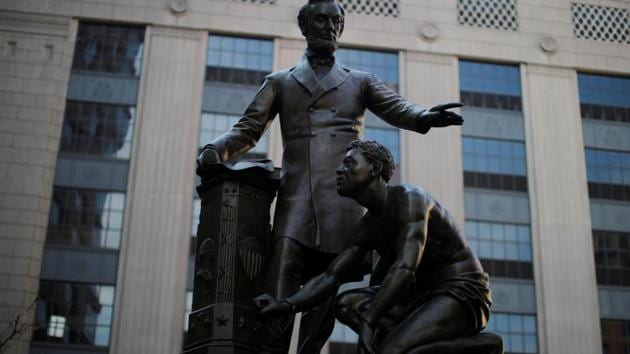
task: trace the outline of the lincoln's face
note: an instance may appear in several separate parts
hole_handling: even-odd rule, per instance
[[[306,25],[303,31],[307,41],[308,47],[316,53],[330,55],[337,49],[337,41],[341,33],[343,25],[343,16],[337,4],[333,2],[320,2],[311,5],[308,12]]]
[[[336,171],[337,177],[337,190],[340,195],[350,197],[354,196],[358,192],[367,187],[374,178],[373,171],[373,167],[370,163],[366,161],[361,152],[357,149],[351,149],[345,156],[342,162]]]

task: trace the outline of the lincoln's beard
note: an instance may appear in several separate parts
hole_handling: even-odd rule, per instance
[[[306,37],[308,48],[314,52],[319,55],[328,55],[328,56],[333,54],[337,48],[337,43],[336,39],[334,40],[322,39],[317,36],[313,35],[307,35]]]

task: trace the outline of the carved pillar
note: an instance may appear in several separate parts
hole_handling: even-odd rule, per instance
[[[259,294],[264,278],[264,267],[269,256],[271,242],[270,209],[279,181],[279,172],[270,162],[264,163],[242,162],[234,164],[224,164],[216,165],[202,177],[202,184],[197,188],[202,201],[197,240],[197,256],[195,271],[192,313],[189,317],[189,330],[184,349],[185,354],[210,354],[260,353],[258,345],[268,334],[261,318],[256,314],[252,299]]]

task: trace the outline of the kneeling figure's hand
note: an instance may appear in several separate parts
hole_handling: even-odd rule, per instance
[[[293,307],[287,300],[281,301],[277,301],[274,297],[267,293],[266,293],[254,298],[254,301],[262,314],[265,315],[285,315],[293,313]]]

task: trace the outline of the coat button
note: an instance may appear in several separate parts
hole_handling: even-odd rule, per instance
[[[330,108],[330,111],[334,113],[337,111],[336,106],[335,108],[334,106]]]
[[[312,113],[313,111],[314,113],[314,108],[313,107],[309,107],[308,111]]]

